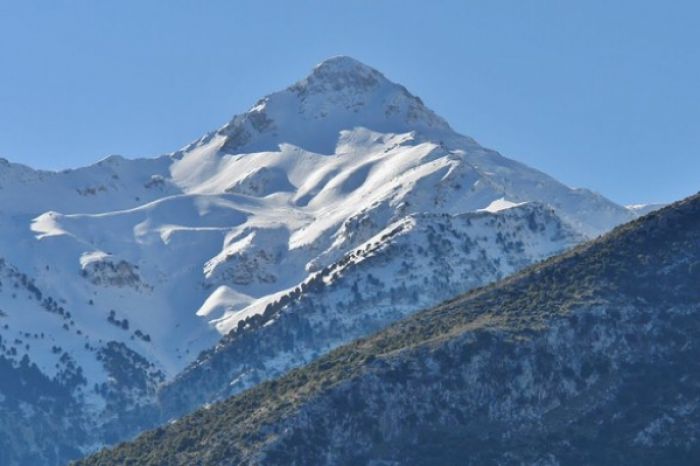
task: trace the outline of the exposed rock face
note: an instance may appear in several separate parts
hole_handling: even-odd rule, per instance
[[[83,276],[95,285],[100,285],[110,287],[127,287],[149,289],[148,285],[142,282],[137,272],[137,267],[124,260],[115,260],[110,257],[103,257],[98,260],[94,260],[84,264],[82,270]]]
[[[603,237],[498,283],[463,296],[399,322],[376,335],[341,348],[307,366],[140,437],[137,441],[83,460],[82,464],[106,465],[155,458],[163,464],[604,464],[691,464],[700,453],[700,286],[700,198],[700,194],[619,228]]]

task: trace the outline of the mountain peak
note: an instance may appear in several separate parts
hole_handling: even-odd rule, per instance
[[[368,90],[383,83],[388,83],[388,80],[378,71],[353,58],[346,56],[336,56],[325,60],[315,66],[312,72],[307,78],[292,86],[300,90],[328,91],[355,90]]]
[[[303,99],[313,95],[322,94],[324,99],[339,100],[345,99],[356,100],[358,96],[365,96],[383,89],[388,89],[393,87],[404,88],[389,81],[377,70],[353,58],[346,56],[336,56],[327,59],[316,65],[308,76],[289,87],[288,90]]]
[[[403,86],[389,80],[379,71],[349,56],[336,56],[325,60],[315,66],[309,75],[285,89],[265,96],[245,113],[236,116],[228,123],[217,131],[206,136],[181,151],[185,152],[200,145],[209,143],[214,136],[222,136],[226,139],[220,150],[226,154],[268,151],[276,151],[281,144],[291,144],[316,153],[334,154],[341,132],[359,127],[383,133],[401,133],[416,132],[427,138],[441,141],[456,135],[446,121],[425,106],[421,99],[412,94]]]
[[[323,74],[328,73],[342,73],[357,74],[380,73],[373,68],[349,56],[341,55],[337,55],[324,60],[314,67],[313,73],[319,73]]]

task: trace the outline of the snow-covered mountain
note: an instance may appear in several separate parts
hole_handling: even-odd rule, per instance
[[[52,402],[61,404],[77,432],[36,438],[25,449],[45,462],[55,462],[120,437],[129,430],[118,427],[133,409],[158,401],[162,417],[181,412],[297,366],[334,347],[451,296],[502,277],[637,216],[635,212],[587,190],[568,188],[545,174],[504,157],[459,134],[408,91],[375,70],[348,57],[334,57],[318,65],[308,77],[286,89],[263,98],[248,111],[178,152],[152,159],[129,160],[115,155],[87,168],[49,173],[4,161],[0,165],[0,371],[21,385],[0,385],[0,404],[17,423],[32,417],[31,429],[54,432]],[[21,388],[41,379],[45,390],[24,394]],[[0,435],[0,450],[27,452],[18,447]],[[22,462],[8,455],[5,463]]]

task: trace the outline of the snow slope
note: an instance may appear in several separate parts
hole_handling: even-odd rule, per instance
[[[159,385],[190,373],[198,354],[215,346],[223,334],[241,328],[254,335],[259,321],[274,321],[281,312],[303,312],[294,302],[312,302],[332,313],[314,317],[331,323],[353,317],[315,347],[306,340],[292,362],[261,361],[270,371],[259,371],[258,378],[266,378],[399,317],[505,275],[637,216],[634,212],[587,190],[569,188],[542,173],[506,158],[457,133],[419,99],[372,68],[347,57],[334,57],[318,65],[306,79],[264,98],[220,128],[179,151],[153,159],[128,160],[114,155],[88,167],[60,172],[39,171],[5,161],[0,162],[0,251],[5,277],[0,288],[0,354],[17,366],[25,355],[49,378],[80,372],[69,390],[99,424],[120,418],[123,411],[153,400]],[[347,303],[349,276],[368,290],[384,286],[400,275],[406,295],[424,295],[394,307],[388,294],[372,293],[357,306]],[[367,325],[354,325],[367,313]],[[405,266],[408,252],[417,259]],[[270,358],[288,357],[279,351]]]

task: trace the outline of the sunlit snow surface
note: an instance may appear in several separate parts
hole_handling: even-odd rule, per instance
[[[519,206],[525,203],[516,203],[508,201],[504,198],[500,198],[493,201],[486,207],[477,211],[495,213],[510,208]]]

